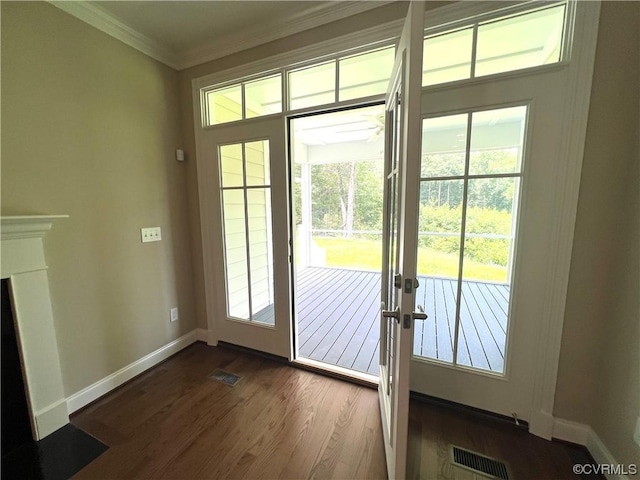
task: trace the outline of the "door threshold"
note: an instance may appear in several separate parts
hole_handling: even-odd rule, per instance
[[[371,388],[377,389],[379,381],[378,377],[367,373],[361,372],[346,368],[306,358],[296,358],[290,362],[293,366],[325,375],[365,386]]]

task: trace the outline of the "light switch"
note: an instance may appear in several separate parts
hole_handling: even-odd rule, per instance
[[[141,228],[141,237],[142,243],[161,241],[161,227],[149,227],[147,228]]]

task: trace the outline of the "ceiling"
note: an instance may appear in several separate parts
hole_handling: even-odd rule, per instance
[[[241,0],[185,1],[93,1],[53,1],[52,4],[154,58],[176,69],[183,69],[281,38],[384,5],[390,1],[245,1]]]

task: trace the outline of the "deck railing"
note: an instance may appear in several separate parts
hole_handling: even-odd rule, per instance
[[[465,233],[465,238],[473,238],[490,239],[495,240],[500,239],[509,241],[509,250],[507,260],[507,278],[511,278],[513,259],[514,236],[505,234],[493,234],[471,233]],[[320,234],[321,236],[334,237],[343,236],[349,232],[343,229],[313,229],[305,229],[309,239],[314,235]],[[417,236],[422,237],[459,238],[461,233],[447,232],[442,232],[420,231]],[[383,232],[379,230],[351,230],[350,234],[355,235],[382,237]],[[305,231],[304,227],[300,224],[300,233]],[[308,264],[310,259],[306,259]],[[310,253],[310,247],[307,251]]]

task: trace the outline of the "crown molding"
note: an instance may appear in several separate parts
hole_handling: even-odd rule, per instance
[[[238,32],[216,40],[200,47],[185,52],[179,65],[179,70],[191,67],[292,35],[392,3],[394,1],[377,0],[370,1],[329,2],[326,4],[315,6],[282,18],[276,22],[267,23],[253,28],[249,31]]]
[[[177,69],[180,63],[180,56],[175,52],[152,39],[140,33],[100,7],[87,1],[60,1],[48,0],[50,4],[60,9],[86,23],[172,68]]]
[[[181,52],[173,50],[139,32],[99,6],[89,1],[66,1],[48,0],[50,4],[147,55],[177,70],[181,70],[213,60],[291,35],[392,3],[392,0],[329,2],[311,7],[297,13],[283,17],[277,21],[264,24],[253,28],[249,31],[238,32],[215,40],[197,48]]]

